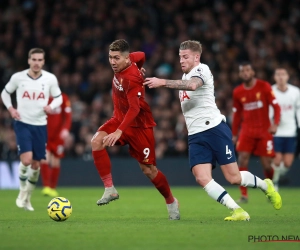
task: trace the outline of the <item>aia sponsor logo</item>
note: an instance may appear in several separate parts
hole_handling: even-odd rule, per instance
[[[190,100],[190,98],[187,93],[186,91],[179,91],[179,94],[180,102],[183,102],[185,99]]]
[[[34,100],[45,99],[45,96],[43,92],[38,93],[34,92],[30,93],[27,91],[25,91],[22,96],[22,99],[28,98],[30,100]]]

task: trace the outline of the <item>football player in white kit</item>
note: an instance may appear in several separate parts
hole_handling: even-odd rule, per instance
[[[291,166],[294,159],[294,155],[296,147],[297,125],[300,127],[300,92],[299,88],[288,83],[289,76],[287,70],[283,68],[276,68],[274,76],[276,84],[272,86],[273,91],[280,106],[281,110],[281,116],[280,123],[274,136],[274,141],[275,157],[273,161],[273,166],[274,170],[273,181],[275,187],[278,191],[278,182],[280,177],[286,174],[288,170]]]
[[[6,85],[1,94],[3,102],[14,120],[14,128],[17,140],[18,150],[20,157],[19,173],[20,185],[20,191],[16,201],[17,206],[26,210],[34,211],[30,201],[31,195],[37,183],[40,171],[40,161],[46,158],[46,153],[47,131],[46,127],[47,121],[47,114],[61,105],[62,101],[61,91],[58,85],[57,78],[52,73],[42,70],[45,60],[45,51],[39,48],[34,48],[29,51],[28,59],[29,69],[13,74],[10,80]],[[16,90],[17,110],[12,106],[11,95]],[[54,97],[53,101],[48,106],[48,100],[50,95]]]
[[[239,171],[235,156],[231,130],[225,122],[225,118],[220,112],[215,103],[214,90],[214,83],[213,76],[208,66],[200,62],[200,58],[202,50],[201,42],[188,40],[180,44],[179,52],[180,62],[183,73],[182,80],[170,80],[154,78],[146,78],[144,84],[151,88],[165,87],[179,90],[179,96],[189,135],[189,160],[191,170],[197,181],[212,198],[233,211],[231,216],[226,217],[224,221],[248,221],[250,218],[249,214],[238,205],[225,190],[225,189],[212,179],[212,170],[218,162],[227,181],[233,184],[256,188],[260,188],[270,200],[275,209],[280,209],[282,205],[281,197],[275,190],[271,179],[262,180],[256,176],[247,171]]]

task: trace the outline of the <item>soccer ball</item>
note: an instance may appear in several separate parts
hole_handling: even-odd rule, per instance
[[[57,198],[53,198],[49,203],[47,208],[48,214],[50,217],[52,219],[56,221],[63,221],[67,220],[70,216],[72,212],[72,208],[71,204],[69,200],[63,197],[55,197]]]

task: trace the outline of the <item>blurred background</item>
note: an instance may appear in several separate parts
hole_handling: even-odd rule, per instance
[[[299,75],[300,39],[299,35],[300,19],[299,1],[277,0],[253,0],[249,1],[219,0],[136,0],[115,0],[111,1],[83,0],[0,0],[0,88],[1,92],[13,73],[27,69],[28,50],[35,47],[43,48],[46,52],[46,62],[45,69],[55,74],[59,81],[62,91],[68,95],[71,101],[73,113],[72,131],[66,143],[66,157],[79,158],[87,161],[91,160],[90,140],[98,127],[111,117],[113,107],[111,97],[111,82],[113,74],[108,62],[108,46],[113,40],[123,38],[130,43],[132,52],[140,50],[146,52],[146,76],[154,76],[173,79],[180,79],[182,74],[179,62],[178,51],[179,44],[184,40],[193,39],[199,40],[203,46],[201,61],[209,66],[214,76],[216,101],[219,108],[231,124],[232,92],[234,87],[241,83],[238,77],[238,63],[246,60],[250,61],[255,69],[257,77],[274,84],[273,75],[274,69],[280,65],[287,69],[290,75],[290,83],[300,87]],[[146,90],[147,100],[151,106],[157,126],[155,130],[156,142],[156,153],[158,158],[187,156],[187,132],[181,110],[177,92],[169,89]],[[0,99],[0,160],[18,160],[17,149],[10,116]],[[112,157],[129,157],[126,147],[113,147],[108,150]]]

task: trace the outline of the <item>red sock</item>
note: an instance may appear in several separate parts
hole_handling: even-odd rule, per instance
[[[264,173],[265,177],[272,180],[273,178],[274,170],[275,169],[271,168],[267,171],[268,170],[264,170]]]
[[[106,150],[104,149],[105,150],[92,151],[93,156],[94,160],[94,163],[96,167],[100,177],[102,180],[105,188],[112,187],[113,185],[112,177],[111,172],[111,164],[109,156]]]
[[[165,199],[167,204],[170,204],[174,202],[174,198],[172,194],[167,180],[165,176],[162,172],[158,170],[157,176],[153,179],[151,181],[155,186],[158,190],[163,196]]]
[[[239,186],[241,194],[243,197],[248,197],[247,191],[247,187],[241,186]],[[248,171],[248,168],[246,167],[239,167],[239,171]]]
[[[54,166],[53,168],[52,166],[51,172],[50,183],[50,187],[54,189],[56,188],[58,182],[60,171],[60,167],[58,166]]]
[[[48,164],[44,163],[40,165],[40,171],[41,175],[42,183],[44,187],[49,187],[50,185],[50,173],[51,169],[49,168]]]

